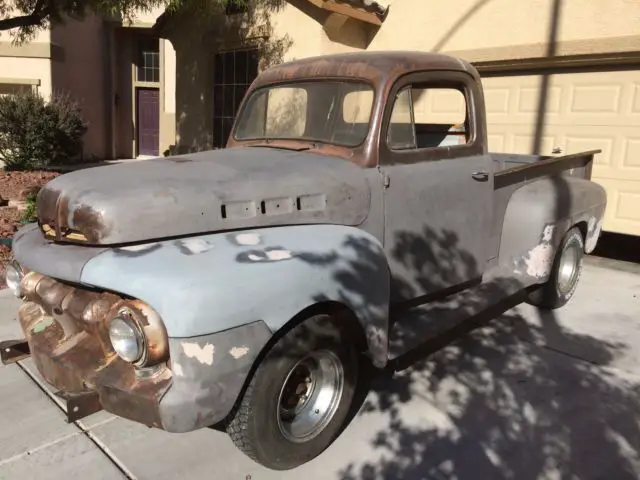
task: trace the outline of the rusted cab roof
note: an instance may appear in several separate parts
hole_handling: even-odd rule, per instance
[[[450,70],[466,72],[479,78],[477,71],[473,66],[464,60],[443,54],[414,51],[372,51],[334,54],[305,58],[284,63],[270,68],[262,72],[255,81],[251,89],[263,85],[296,79],[310,79],[344,77],[357,78],[368,81],[376,85],[413,71],[438,70]]]

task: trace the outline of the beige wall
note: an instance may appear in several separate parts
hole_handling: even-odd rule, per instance
[[[52,68],[53,92],[66,93],[79,104],[84,119],[89,125],[84,138],[83,157],[87,159],[104,159],[110,156],[107,127],[109,116],[106,103],[106,85],[108,69],[105,45],[105,34],[102,20],[95,17],[90,17],[81,22],[70,20],[64,25],[54,27],[51,32],[51,41],[64,48],[64,62],[54,62]]]
[[[447,0],[411,1],[390,0],[390,12],[381,30],[371,44],[370,48],[415,49],[445,51],[476,50],[507,46],[515,46],[546,43],[553,9],[553,0],[530,0],[526,1],[500,0],[460,0],[454,3]],[[587,40],[640,34],[639,9],[637,0],[561,0],[561,10],[558,41]]]
[[[30,39],[30,43],[48,43],[50,40],[50,29],[43,29],[37,31],[34,36]],[[12,29],[12,30],[0,32],[0,41],[5,42],[10,42],[12,37],[17,31],[16,29]],[[12,16],[17,16],[24,15],[24,13],[16,9],[15,9],[11,13],[7,13],[3,16],[7,17]]]
[[[508,57],[519,58],[532,55],[541,56],[545,54],[554,0],[460,0],[453,3],[448,0],[387,0],[390,8],[387,18],[368,46],[367,50],[416,50],[454,52],[470,60],[500,60]],[[558,29],[559,54],[594,53],[599,50],[638,50],[640,46],[640,7],[637,0],[560,0],[561,8]],[[319,53],[327,53],[354,50],[358,48],[331,41],[325,33],[323,37],[323,47]],[[300,38],[305,32],[292,25],[289,31],[294,39]],[[316,32],[321,35],[321,28],[316,26]],[[311,32],[306,28],[306,36]]]
[[[35,90],[48,100],[51,94],[52,88],[51,61],[48,59],[30,58],[0,57],[0,83],[19,81],[22,80],[39,82]]]
[[[163,83],[164,93],[161,107],[160,130],[160,154],[176,143],[176,53],[172,43],[166,40],[161,40],[161,54],[163,54],[163,68],[161,80]]]
[[[164,7],[157,7],[147,11],[140,11],[136,14],[134,16],[132,20],[131,26],[148,27],[152,26],[156,21],[156,20],[164,11]],[[126,22],[124,26],[128,25]]]
[[[30,42],[20,45],[12,45],[14,30],[0,32],[0,83],[11,83],[25,81],[35,84],[35,90],[49,100],[52,90],[51,65],[52,48],[50,44],[51,34],[48,28],[37,32]],[[15,11],[16,16],[21,12]]]
[[[117,158],[132,158],[134,154],[133,151],[134,130],[132,86],[132,61],[134,53],[133,46],[133,38],[134,32],[129,29],[118,29],[115,33],[115,57],[116,81],[114,87],[114,95],[117,99],[114,110],[116,128],[115,133],[115,150]]]

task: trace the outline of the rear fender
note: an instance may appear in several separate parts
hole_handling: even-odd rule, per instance
[[[211,334],[261,320],[273,334],[308,307],[324,302],[340,303],[352,311],[364,329],[370,353],[376,366],[383,366],[387,360],[389,293],[389,270],[381,244],[373,236],[358,228],[335,225],[307,225],[247,230],[238,232],[213,234],[128,247],[110,249],[87,262],[81,276],[82,283],[132,296],[146,302],[159,313],[165,324],[169,338],[184,338]]]
[[[544,178],[530,182],[519,188],[512,194],[505,213],[499,251],[499,264],[513,271],[531,284],[545,282],[550,275],[556,250],[568,230],[574,226],[579,227],[585,239],[585,252],[590,253],[595,249],[601,230],[606,201],[606,193],[600,185],[585,179],[567,176]]]

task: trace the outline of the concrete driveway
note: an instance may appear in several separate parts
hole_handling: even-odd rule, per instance
[[[379,377],[357,416],[339,439],[320,457],[297,470],[283,473],[265,470],[243,456],[224,434],[209,429],[181,435],[163,433],[101,412],[75,424],[65,424],[63,413],[37,375],[30,360],[0,368],[0,480],[32,478],[65,479],[78,475],[92,479],[302,479],[504,479],[636,479],[640,477],[640,267],[590,258],[576,295],[570,305],[552,314],[541,315],[536,309],[522,304],[434,352],[393,377]],[[16,338],[18,330],[15,314],[18,302],[5,291],[0,294],[0,339]]]

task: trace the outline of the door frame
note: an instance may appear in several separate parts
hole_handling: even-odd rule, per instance
[[[158,157],[160,154],[160,149],[161,137],[160,139],[161,127],[160,123],[161,117],[160,105],[161,103],[161,92],[159,87],[138,86],[134,88],[135,96],[135,107],[134,111],[135,119],[134,135],[135,147],[134,153],[137,158],[144,156],[148,156],[150,155],[140,153],[140,132],[139,109],[138,93],[142,91],[154,91],[158,92],[158,144],[156,145]]]
[[[476,275],[459,283],[445,286],[427,291],[419,291],[419,295],[411,299],[404,298],[400,292],[393,292],[393,303],[419,304],[429,302],[481,283],[488,259],[491,221],[493,214],[493,189],[492,161],[487,152],[487,134],[482,87],[471,74],[458,71],[423,71],[413,73],[399,78],[390,89],[384,110],[377,140],[379,154],[378,159],[378,167],[385,178],[384,213],[385,233],[384,248],[389,255],[393,255],[394,242],[388,243],[387,238],[388,229],[387,224],[389,189],[394,188],[394,179],[393,170],[411,168],[411,164],[427,166],[431,164],[437,169],[442,168],[445,162],[468,158],[479,159],[483,169],[488,173],[487,180],[481,183],[486,192],[487,202],[483,209],[485,218],[479,219],[481,224],[486,221],[487,234],[479,251],[474,252],[479,255]],[[465,96],[467,122],[466,126],[470,137],[466,144],[460,145],[409,149],[405,150],[392,150],[387,143],[387,134],[397,94],[409,85],[424,84],[437,87],[459,89]],[[471,180],[471,169],[468,178]]]
[[[130,112],[132,125],[131,137],[131,154],[134,159],[140,156],[138,154],[139,148],[137,130],[138,126],[137,97],[137,89],[159,89],[159,144],[158,148],[160,156],[162,154],[163,124],[165,109],[165,42],[166,40],[150,33],[148,29],[140,28],[132,29],[129,38],[129,54],[131,87],[129,100],[130,98],[131,108]],[[157,39],[158,43],[159,63],[159,82],[147,82],[139,80],[137,71],[138,63],[138,58],[140,43],[146,39]]]

